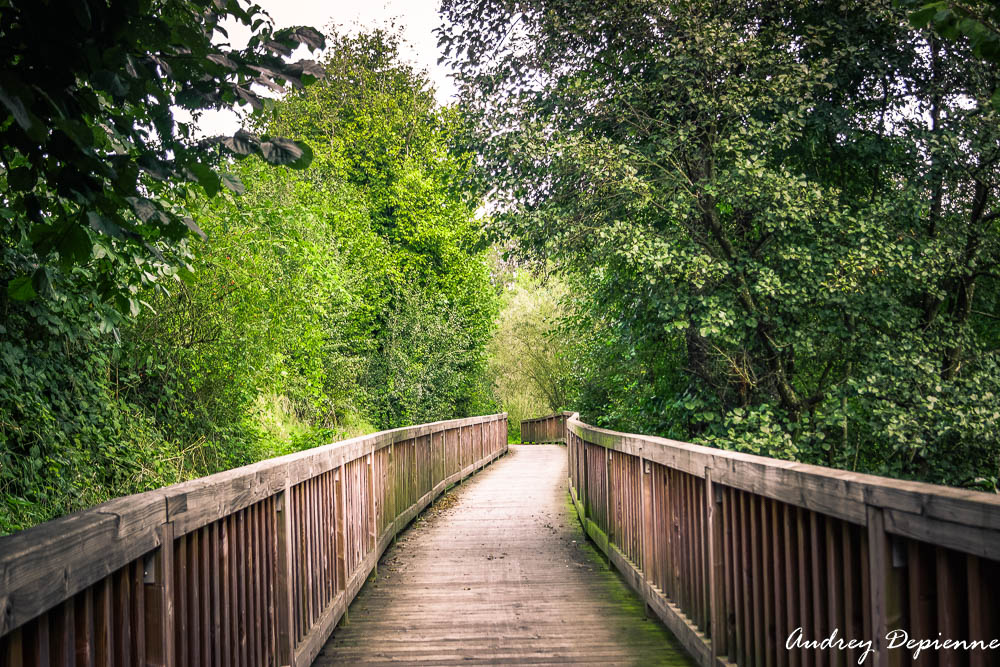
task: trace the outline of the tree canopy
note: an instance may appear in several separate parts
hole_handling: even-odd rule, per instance
[[[54,12],[51,3],[13,0],[0,3],[0,162],[4,194],[0,213],[4,222],[4,268],[8,298],[26,300],[61,289],[66,282],[94,282],[96,304],[107,302],[121,312],[138,311],[137,290],[188,266],[184,239],[190,232],[203,233],[182,203],[195,184],[211,198],[223,187],[239,192],[243,187],[227,166],[225,157],[257,155],[272,164],[304,168],[312,158],[308,146],[288,139],[240,132],[232,137],[197,138],[192,123],[175,120],[178,109],[198,116],[201,111],[247,104],[257,110],[274,104],[254,89],[300,88],[322,74],[315,61],[285,61],[299,44],[322,50],[325,38],[308,26],[275,30],[267,14],[257,5],[246,7],[236,0],[71,0]],[[250,28],[252,35],[245,49],[230,48],[222,21],[229,17]]]
[[[953,484],[993,488],[997,478],[1000,376],[998,310],[1000,123],[990,100],[998,80],[987,37],[946,39],[911,26],[907,9],[885,2],[675,0],[667,2],[620,2],[448,0],[442,43],[462,78],[464,107],[474,129],[468,140],[482,156],[480,175],[498,209],[494,234],[516,242],[522,255],[554,257],[577,289],[576,408],[601,423],[765,454]]]
[[[286,137],[291,146],[310,145],[311,166],[297,169],[217,155],[212,163],[235,188],[212,192],[170,179],[158,196],[199,223],[208,238],[178,241],[187,270],[177,272],[179,279],[134,282],[126,291],[141,307],[121,310],[109,329],[107,312],[95,306],[94,284],[116,268],[94,259],[54,271],[63,276],[60,290],[22,302],[0,296],[0,529],[2,533],[104,500],[373,430],[494,411],[486,369],[486,350],[498,304],[475,211],[479,201],[462,186],[472,158],[455,146],[456,112],[438,107],[425,75],[401,61],[395,33],[375,31],[352,36],[333,34],[323,38],[328,47],[317,67],[328,72],[322,80],[272,101],[239,136]],[[18,228],[11,224],[3,229],[10,239]],[[15,244],[8,253],[30,252]]]

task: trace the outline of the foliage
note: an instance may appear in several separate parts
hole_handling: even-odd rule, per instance
[[[180,271],[183,280],[129,292],[144,307],[125,311],[113,331],[106,328],[91,286],[110,266],[92,263],[70,269],[73,280],[47,298],[23,302],[0,300],[4,311],[0,349],[0,532],[11,531],[122,494],[135,492],[376,429],[491,411],[484,356],[498,305],[473,213],[477,204],[460,186],[470,159],[451,147],[455,113],[437,108],[423,76],[399,62],[396,37],[379,33],[351,38],[333,36],[325,64],[332,74],[302,94],[289,94],[252,128],[256,134],[314,140],[315,156],[309,169],[274,168],[256,161],[229,162],[225,167],[244,194],[188,197],[177,203],[204,228],[208,238],[185,248],[193,271]],[[368,144],[408,148],[392,156],[361,150]]]
[[[905,10],[885,2],[676,0],[658,3],[634,2],[449,0],[442,42],[462,76],[465,110],[474,128],[468,142],[483,154],[479,178],[498,208],[494,232],[531,257],[549,256],[581,286],[575,312],[581,333],[574,363],[575,408],[602,423],[774,456],[950,484],[994,488],[998,469],[998,282],[993,268],[1000,258],[996,197],[1000,184],[1000,118],[986,102],[997,85],[997,68],[965,40],[942,42],[910,27]]]
[[[565,314],[563,301],[567,296],[565,288],[554,275],[541,278],[522,268],[516,270],[507,281],[498,324],[489,347],[489,361],[495,399],[508,414],[508,432],[515,442],[520,442],[520,420],[552,413],[563,409],[568,405],[569,369],[566,354],[569,344],[560,327]]]
[[[254,85],[280,90],[284,84],[302,87],[322,72],[312,61],[287,62],[283,59],[300,43],[321,50],[324,37],[309,27],[275,30],[266,14],[256,5],[244,9],[237,0],[138,0],[114,4],[103,0],[74,0],[55,12],[47,2],[0,2],[0,104],[0,175],[5,193],[2,200],[5,297],[21,301],[89,282],[96,292],[90,298],[96,309],[109,302],[107,329],[117,323],[119,313],[136,313],[140,306],[139,289],[174,275],[178,267],[189,267],[185,237],[192,231],[203,234],[182,202],[194,194],[193,183],[211,197],[223,188],[242,190],[237,178],[220,170],[220,157],[257,154],[270,163],[305,168],[311,156],[307,146],[286,139],[248,134],[195,140],[191,123],[175,122],[175,110],[198,113],[239,103],[264,108]],[[225,18],[233,18],[253,31],[248,47],[240,51],[212,38],[227,35],[220,23]]]
[[[490,280],[479,225],[473,216],[479,200],[463,185],[472,157],[451,146],[458,120],[453,110],[438,108],[425,75],[398,60],[399,35],[378,30],[354,36],[330,35],[331,53],[322,63],[328,79],[287,101],[269,130],[297,137],[317,147],[317,161],[306,177],[318,188],[334,179],[355,191],[366,214],[357,224],[345,252],[352,272],[358,273],[371,317],[364,322],[365,335],[356,341],[356,353],[368,359],[360,380],[367,390],[363,410],[378,426],[386,428],[492,410],[486,386],[485,344],[490,335],[498,303]]]
[[[996,0],[937,0],[931,3],[924,0],[899,0],[899,4],[910,11],[909,21],[918,28],[929,27],[945,39],[954,40],[961,38],[967,40],[975,57],[1000,65],[1000,2]],[[1000,107],[1000,85],[994,89],[990,102],[995,108]]]

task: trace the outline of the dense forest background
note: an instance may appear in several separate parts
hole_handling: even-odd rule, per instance
[[[470,149],[479,155],[478,176],[495,207],[490,229],[497,238],[515,240],[517,255],[556,266],[568,293],[562,325],[554,330],[569,358],[567,404],[592,423],[770,456],[994,491],[1000,462],[1000,89],[1000,3],[983,1],[937,2],[873,0],[725,1],[445,0],[442,45],[461,78]]]
[[[440,41],[462,87],[458,104],[438,106],[425,74],[400,59],[398,35],[384,30],[324,36],[309,28],[274,30],[259,9],[199,0],[165,0],[114,14],[100,1],[61,16],[0,3],[2,56],[9,65],[0,82],[0,414],[0,534],[95,503],[376,429],[505,410],[516,442],[519,419],[570,407],[596,425],[879,474],[995,491],[1000,466],[1000,92],[1000,11],[995,2],[636,0],[445,0]],[[252,110],[247,127],[232,137],[202,138],[173,111],[222,108],[237,102]],[[242,52],[220,47],[219,20],[228,13],[255,34]],[[30,38],[42,23],[79,52],[57,57]],[[321,53],[318,62],[288,60],[299,44]]]
[[[175,272],[155,257],[134,260],[146,274],[144,283],[127,287],[125,308],[104,307],[94,279],[112,268],[108,256],[120,251],[117,241],[87,230],[96,252],[81,266],[49,265],[52,287],[28,301],[1,296],[3,315],[0,373],[0,533],[14,530],[112,497],[145,490],[364,432],[496,410],[487,372],[486,350],[500,303],[475,210],[479,201],[462,186],[470,156],[452,148],[456,112],[438,107],[425,76],[399,60],[397,36],[377,31],[352,37],[328,35],[322,66],[327,76],[255,117],[255,135],[293,136],[308,143],[313,157],[308,169],[277,168],[258,160],[218,160],[236,191],[207,192],[199,184],[166,194],[189,212],[207,238],[189,238],[173,247],[183,258]],[[16,264],[38,259],[30,237],[9,224],[3,231],[3,252],[8,281]]]

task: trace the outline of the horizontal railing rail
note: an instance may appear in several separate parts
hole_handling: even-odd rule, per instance
[[[526,443],[553,443],[558,442],[565,443],[565,423],[567,418],[576,413],[565,411],[546,416],[520,421],[521,433],[521,442]]]
[[[602,430],[561,414],[535,421],[543,433],[564,424],[572,499],[587,533],[701,665],[785,666],[865,664],[883,666],[917,663],[904,641],[982,641],[983,645],[960,644],[938,651],[928,647],[921,658],[942,665],[984,665],[1000,663],[1000,640],[1000,610],[1000,497],[994,494],[891,479],[716,449],[661,438]],[[832,638],[833,647],[821,651],[802,643]]]
[[[0,539],[0,665],[310,665],[393,537],[444,490],[507,452],[506,413],[426,424],[367,435],[113,501]]]

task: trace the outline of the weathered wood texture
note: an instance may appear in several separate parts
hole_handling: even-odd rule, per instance
[[[1000,496],[865,475],[709,448],[653,437],[612,432],[583,424],[576,415],[558,414],[531,427],[547,436],[562,425],[567,446],[572,500],[588,533],[702,665],[722,665],[796,667],[857,664],[862,650],[786,650],[786,639],[799,626],[805,640],[823,640],[835,630],[840,638],[874,641],[865,665],[1000,665],[1000,651],[964,650],[925,651],[917,664],[906,649],[887,650],[885,632],[901,628],[912,638],[992,641],[1000,635]]]
[[[643,602],[631,593],[586,539],[567,502],[565,449],[553,446],[512,446],[509,455],[442,499],[385,554],[375,578],[370,580],[350,608],[350,621],[337,628],[316,661],[317,667],[353,664],[588,664],[692,665],[691,660],[661,623],[644,619]]]
[[[565,435],[566,431],[565,424],[566,420],[575,413],[567,411],[548,416],[521,421],[521,442],[526,443],[551,443],[560,442],[565,444]]]
[[[506,414],[425,424],[359,437],[104,504],[0,539],[0,665],[141,665],[250,666],[310,664],[393,537],[446,488],[496,459],[507,450]]]

